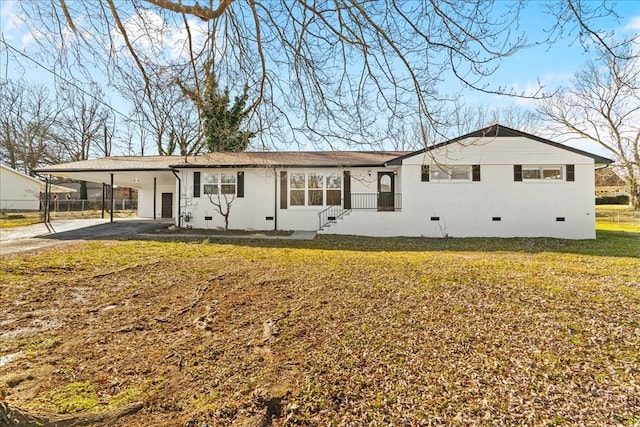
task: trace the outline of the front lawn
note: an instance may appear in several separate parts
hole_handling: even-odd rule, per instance
[[[77,243],[0,258],[0,358],[11,355],[0,369],[0,391],[11,405],[52,417],[110,419],[114,425],[204,426],[213,425],[448,425],[636,425],[640,418],[640,233],[602,230],[594,242],[550,239],[394,239],[321,236],[312,241],[264,240],[227,240],[214,244],[203,241],[104,241]]]

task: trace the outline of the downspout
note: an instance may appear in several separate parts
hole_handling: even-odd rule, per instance
[[[171,169],[172,172],[176,178],[178,182],[178,212],[177,210],[178,218],[178,228],[181,228],[181,180],[175,169]]]
[[[279,182],[276,168],[274,166],[273,170],[274,174],[274,231],[278,231],[278,190]]]

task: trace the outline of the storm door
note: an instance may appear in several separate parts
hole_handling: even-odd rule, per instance
[[[378,182],[377,205],[377,211],[394,211],[394,193],[395,189],[394,180],[394,172],[378,172]]]

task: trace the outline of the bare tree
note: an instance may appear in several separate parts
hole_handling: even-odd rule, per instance
[[[28,1],[22,4],[27,16],[40,17],[43,35],[38,42],[61,45],[69,56],[59,60],[59,65],[82,65],[85,57],[101,60],[111,70],[130,72],[126,62],[131,60],[142,79],[140,96],[151,98],[161,68],[169,70],[191,86],[202,86],[202,75],[198,72],[205,63],[211,63],[221,86],[237,93],[246,84],[250,89],[251,111],[250,128],[259,130],[262,145],[282,142],[283,137],[318,144],[334,144],[336,140],[348,145],[376,143],[387,139],[394,126],[401,126],[403,117],[417,117],[421,124],[427,121],[438,130],[447,122],[432,105],[445,97],[438,93],[437,85],[448,76],[458,79],[462,85],[493,93],[506,90],[487,86],[481,79],[494,71],[502,57],[512,54],[523,45],[523,37],[515,31],[520,5],[469,0],[450,2],[429,1],[400,3],[392,0],[359,2],[340,0],[331,3],[281,0],[267,3],[251,0],[209,2],[204,5],[167,0],[131,0],[127,3],[52,0],[52,4]],[[180,45],[172,44],[165,35],[177,28],[183,35]],[[95,48],[109,45],[108,56]]]
[[[179,154],[183,156],[198,154],[202,147],[202,136],[197,106],[182,91],[175,81],[176,76],[167,70],[161,69],[149,85],[146,95],[143,80],[136,77],[134,69],[131,78],[125,80],[117,86],[122,95],[132,100],[134,106],[132,119],[128,123],[129,127],[136,128],[140,141],[140,153],[144,155],[147,137],[153,140],[159,154],[164,155]]]
[[[225,231],[229,230],[228,229],[229,219],[232,205],[235,199],[235,194],[227,194],[225,193],[221,195],[218,191],[216,194],[207,194],[210,203],[214,206],[214,210],[222,216],[224,220],[225,224]]]
[[[62,153],[56,145],[56,128],[59,118],[59,109],[56,103],[50,99],[48,90],[43,86],[29,85],[22,82],[8,81],[0,86],[0,159],[11,167],[31,175],[38,166],[60,162]]]
[[[65,149],[67,156],[70,161],[88,160],[93,153],[109,151],[108,147],[104,147],[104,138],[110,112],[100,100],[104,97],[103,93],[96,85],[88,95],[71,87],[65,87],[59,88],[58,93],[64,104],[60,118],[61,124],[58,139],[59,144]]]
[[[421,127],[417,121],[406,120],[403,126],[398,128],[397,134],[392,135],[393,149],[398,150],[415,150],[425,146],[423,141],[427,140],[427,147],[477,130],[493,124],[499,124],[532,133],[537,133],[539,122],[536,112],[527,108],[515,105],[493,108],[485,106],[474,106],[464,105],[457,101],[449,106],[450,111],[448,115],[448,127],[442,133],[430,127]]]
[[[297,142],[331,149],[338,141],[342,147],[362,144],[381,146],[405,127],[407,118],[416,117],[423,145],[429,143],[427,137],[432,131],[442,138],[447,133],[450,116],[439,105],[451,99],[438,90],[442,81],[453,79],[462,87],[490,93],[518,96],[535,96],[541,93],[516,93],[510,88],[488,86],[484,78],[494,72],[503,58],[530,44],[552,41],[564,36],[598,40],[597,17],[616,15],[613,9],[589,2],[548,0],[549,11],[557,18],[546,40],[526,40],[518,25],[523,2],[464,0],[440,1],[432,0],[400,2],[394,0],[336,1],[274,0],[267,3],[256,0],[186,2],[175,0],[129,0],[125,2],[81,0],[22,3],[23,12],[38,24],[39,35],[36,39],[50,54],[52,45],[59,54],[54,63],[60,73],[79,73],[89,79],[94,66],[105,69],[112,82],[132,78],[132,67],[140,78],[139,91],[128,94],[136,99],[154,98],[154,84],[184,82],[201,94],[203,64],[211,64],[221,86],[237,94],[245,84],[249,87],[250,111],[249,128],[259,130],[257,143],[263,148]],[[159,110],[150,112],[161,118]]]
[[[555,130],[560,137],[586,139],[598,144],[615,159],[617,166],[622,169],[630,196],[630,206],[636,210],[640,209],[640,59],[634,52],[639,46],[632,43],[616,47],[614,51],[600,47],[600,55],[594,60],[589,62],[575,74],[570,85],[555,96],[539,104],[538,110],[542,117],[555,124]]]

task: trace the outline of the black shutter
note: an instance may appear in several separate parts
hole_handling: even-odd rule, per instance
[[[237,171],[237,197],[239,198],[243,198],[244,196],[244,173],[243,171],[239,171],[238,173]]]
[[[566,165],[566,181],[575,181],[575,165],[571,164],[567,164],[569,165]]]
[[[285,171],[281,171],[280,174],[280,209],[287,209],[288,186],[287,183],[287,172]]]
[[[193,177],[193,196],[194,198],[198,198],[200,197],[201,183],[201,172],[194,172]]]
[[[477,182],[481,181],[481,174],[480,165],[472,165],[472,181],[476,181]]]
[[[429,180],[429,175],[430,171],[429,170],[429,165],[422,165],[421,168],[421,181],[424,182],[428,182]]]
[[[514,165],[514,181],[522,181],[522,165]]]
[[[343,188],[344,192],[343,207],[345,209],[351,209],[351,176],[349,171],[344,171],[343,176]]]

